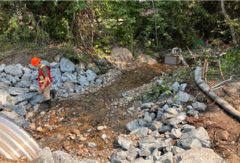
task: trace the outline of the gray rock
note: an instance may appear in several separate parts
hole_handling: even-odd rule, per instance
[[[90,82],[90,81],[94,81],[94,80],[97,76],[93,71],[89,70],[86,71],[87,80]]]
[[[154,103],[150,102],[151,103],[146,103],[142,104],[141,109],[140,107],[141,110],[150,109],[154,106]]]
[[[102,82],[102,80],[101,79],[97,79],[96,82],[97,84],[101,84]]]
[[[133,106],[127,109],[130,111],[136,110],[135,109],[135,107]]]
[[[187,114],[192,116],[196,118],[198,118],[198,114],[199,112],[195,110],[188,110]]]
[[[158,83],[158,84],[156,85],[161,86],[163,82],[162,78]]]
[[[70,93],[74,93],[74,90],[71,88],[69,88],[68,92]]]
[[[61,95],[62,97],[67,98],[68,97],[68,93],[65,93]]]
[[[149,135],[155,138],[158,138],[160,135],[158,131],[159,130],[156,130],[154,131]]]
[[[151,155],[151,151],[148,149],[143,149],[139,152],[139,156],[143,157],[147,157]]]
[[[79,87],[75,87],[74,91],[75,89],[75,92],[80,92],[78,91],[82,90],[83,86],[77,86]]]
[[[170,152],[165,153],[163,156],[162,155],[158,161],[162,162],[163,163],[173,163],[173,154]]]
[[[184,104],[189,101],[189,100],[191,96],[191,95],[188,94],[184,92],[180,92],[176,95],[178,96],[177,100],[180,101],[181,104]]]
[[[177,110],[173,108],[168,108],[170,109],[166,110],[166,113],[174,115],[178,114],[178,111]]]
[[[7,83],[1,82],[0,82],[0,89],[2,89],[6,90],[10,87],[9,86]]]
[[[186,125],[185,125],[183,126],[182,126],[181,130],[182,128],[182,133],[185,133],[190,132],[196,129],[195,128],[194,126]]]
[[[39,86],[40,85],[32,84],[29,89],[29,91],[34,92],[38,91]]]
[[[31,74],[32,72],[32,70],[28,68],[23,67],[22,70],[24,74]]]
[[[16,105],[13,109],[17,114],[22,115],[26,115],[27,113],[27,112],[23,104],[18,104],[20,105]]]
[[[2,105],[7,104],[13,104],[12,97],[8,94],[9,93],[5,90],[0,89],[0,102]]]
[[[87,147],[89,147],[93,148],[97,146],[97,144],[93,142],[88,142],[87,145]]]
[[[37,80],[38,78],[38,71],[33,71],[32,73],[31,80]]]
[[[76,72],[82,75],[85,75],[85,73],[83,69],[77,66],[76,68]]]
[[[145,112],[144,119],[146,122],[151,122],[152,120],[151,114],[150,116],[148,112]]]
[[[6,91],[11,95],[17,95],[27,93],[30,91],[26,88],[12,87],[8,87],[10,88]]]
[[[11,81],[13,84],[14,85],[19,81],[21,80],[17,77],[12,77]]]
[[[50,71],[51,73],[51,77],[54,78],[60,78],[61,76],[61,72],[59,68],[54,68],[56,69],[51,69]]]
[[[89,82],[85,76],[80,76],[78,79],[78,84],[80,84],[82,86],[89,85]]]
[[[33,106],[33,110],[35,113],[38,109],[40,105],[41,104],[37,104]]]
[[[130,147],[128,151],[129,152],[129,156],[128,154],[126,159],[131,162],[135,160],[135,158],[136,160],[139,155],[140,149],[138,148]]]
[[[173,128],[171,131],[171,136],[176,139],[181,137],[182,135],[181,131],[179,130],[181,129],[177,129]]]
[[[169,119],[174,117],[174,115],[172,114],[164,113],[161,117],[161,121],[166,124],[167,124],[167,123]]]
[[[177,93],[179,92],[179,86],[180,86],[178,82],[175,82],[172,86],[172,90]]]
[[[184,134],[183,135],[178,141],[178,142],[184,149],[188,149],[201,147],[205,147],[210,148],[211,146],[210,142],[209,141],[208,142],[209,138],[207,131],[202,127],[197,128],[199,129],[193,130],[190,132],[188,132]]]
[[[173,146],[173,150],[172,151],[174,155],[176,155],[180,153],[186,151],[184,149],[176,146]]]
[[[53,159],[54,159],[54,163],[76,163],[78,162],[74,160],[70,154],[69,156],[69,154],[62,151],[56,151],[52,153]]]
[[[44,95],[42,94],[37,94],[36,97],[35,97],[29,102],[33,105],[34,105],[42,103],[45,99]]]
[[[4,117],[9,119],[15,122],[19,121],[18,120],[18,114],[14,111],[9,112],[7,111],[1,111],[0,114],[1,115]]]
[[[159,133],[166,133],[164,132],[169,131],[170,132],[172,128],[170,127],[172,126],[162,126],[158,129]]]
[[[139,123],[140,126],[145,126],[146,124],[146,122],[142,119],[140,119],[138,123]]]
[[[123,149],[128,150],[133,143],[131,140],[128,140],[120,136],[118,136],[116,140],[116,143],[122,147]]]
[[[55,62],[51,63],[50,63],[49,67],[50,65],[50,68],[58,68],[60,64]]]
[[[22,70],[23,66],[19,63],[15,65],[17,66],[15,67],[17,67]]]
[[[14,65],[9,65],[5,67],[4,70],[6,73],[14,76],[21,76],[22,74],[22,70],[16,66]]]
[[[148,132],[148,128],[146,127],[140,127],[142,128],[134,129],[133,132],[132,130],[130,134],[135,134],[135,133],[139,135],[140,137],[144,137],[147,136]]]
[[[203,103],[197,102],[195,102],[191,104],[196,110],[201,111],[205,111],[206,107],[207,106]]]
[[[11,85],[11,81],[9,81],[9,80],[5,78],[1,78],[0,81],[6,83],[7,85]]]
[[[21,80],[24,81],[30,81],[31,79],[32,74],[28,74],[26,73],[22,76]]]
[[[187,108],[189,110],[194,110],[194,108],[190,105],[188,105]]]
[[[153,121],[150,125],[149,127],[152,131],[157,130],[164,124],[162,123],[157,121]]]
[[[76,84],[77,82],[76,76],[75,76],[72,74],[68,72],[64,72],[66,73],[62,74],[62,77],[64,77],[71,81],[72,83]]]
[[[111,163],[121,163],[122,160],[126,160],[127,161],[126,159],[129,154],[129,152],[127,151],[120,151],[122,152],[118,152],[112,155],[111,159]]]
[[[39,152],[37,157],[32,161],[35,163],[54,163],[54,161],[51,151],[49,147],[45,147],[42,151]]]
[[[3,72],[0,74],[0,78],[6,78],[7,76],[7,74]]]
[[[185,120],[186,116],[187,115],[181,114],[178,115],[173,118],[171,118],[171,119],[167,121],[167,124],[174,126],[180,123],[184,120]]]
[[[176,162],[179,163],[212,163],[226,163],[226,161],[218,155],[211,149],[205,148],[192,148],[194,149],[187,150],[182,152],[177,155],[177,157],[180,157],[180,162]]]
[[[135,129],[140,128],[140,126],[136,120],[134,120],[130,122],[126,125],[126,129],[129,131],[133,131]]]
[[[99,161],[95,160],[88,159],[84,159],[79,162],[80,163],[99,163]]]
[[[181,84],[178,88],[178,90],[184,92],[187,85],[188,84],[185,83]]]
[[[158,141],[154,138],[149,136],[150,137],[145,137],[142,139],[138,141],[139,148],[142,149],[147,149],[151,151],[153,151],[155,149],[160,147],[160,145]]]
[[[13,98],[13,102],[16,104],[18,104],[23,101],[29,101],[33,98],[36,97],[37,94],[35,92],[33,93],[28,93],[17,95],[17,96]]]
[[[70,78],[66,77],[61,77],[61,81],[64,83],[65,82]]]
[[[68,59],[62,58],[60,62],[60,70],[63,72],[73,72],[75,69],[75,65],[70,61]]]
[[[0,67],[0,73],[2,73],[2,72],[6,66],[5,64],[1,64]]]
[[[35,71],[39,69],[38,68],[33,66],[30,64],[28,66],[31,70]]]
[[[25,88],[29,88],[31,86],[31,82],[29,81],[21,81],[19,85],[20,87]]]

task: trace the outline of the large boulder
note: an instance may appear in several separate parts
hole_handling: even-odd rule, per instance
[[[60,62],[60,70],[63,72],[73,72],[75,69],[75,65],[70,61],[68,59],[62,58]]]
[[[51,69],[50,74],[51,72],[51,77],[54,78],[60,78],[61,76],[61,72],[59,68],[53,68],[55,69]]]
[[[205,111],[205,110],[207,106],[203,103],[197,102],[195,102],[191,104],[196,110],[201,111]]]
[[[194,149],[187,150],[182,152],[175,156],[175,158],[179,158],[179,160],[182,160],[178,163],[226,163],[226,161],[217,154],[211,149],[207,148],[192,148]]]
[[[97,76],[93,71],[89,70],[86,71],[87,80],[90,82],[94,80]]]
[[[50,64],[50,68],[58,68],[60,64],[55,62],[51,63]]]
[[[76,84],[77,82],[76,76],[68,72],[64,72],[66,73],[62,74],[62,77],[65,77],[71,81],[71,82]]]
[[[76,72],[82,75],[85,75],[85,73],[83,69],[77,66],[76,68]]]
[[[140,137],[144,137],[147,136],[148,132],[148,128],[146,127],[140,127],[142,128],[134,129],[133,132],[132,130],[130,134],[136,134],[140,136]]]
[[[19,83],[19,87],[25,88],[29,88],[30,87],[32,83],[29,81],[22,81]]]
[[[28,73],[26,73],[22,76],[21,80],[24,81],[30,81],[31,79],[32,74]]]
[[[133,131],[135,129],[140,128],[140,126],[137,121],[138,120],[134,120],[132,121],[128,123],[127,122],[126,129],[129,131]]]
[[[160,147],[160,143],[154,138],[150,136],[149,137],[145,137],[142,139],[138,141],[139,148],[142,149],[147,149],[151,151],[153,151],[155,149]]]
[[[82,86],[89,85],[89,82],[85,76],[82,76],[78,77],[78,84],[80,84]]]
[[[17,96],[13,98],[13,102],[16,104],[18,104],[23,101],[29,101],[34,98],[36,97],[37,93],[33,92],[29,93],[28,93],[17,95]]]
[[[184,92],[179,92],[177,95],[178,98],[176,99],[182,104],[184,104],[189,101],[189,100],[191,96],[191,95],[188,94]]]
[[[42,103],[45,99],[44,95],[42,94],[37,94],[35,98],[34,98],[29,102],[33,105],[34,105]]]
[[[13,87],[9,87],[7,91],[10,95],[17,95],[27,93],[30,91],[26,88]]]
[[[41,64],[43,64],[49,66],[50,66],[50,63],[49,62],[45,60],[41,60]]]
[[[183,135],[178,141],[179,146],[185,149],[198,148],[204,147],[209,148],[211,147],[211,143],[210,143],[208,134],[206,130],[202,127],[197,128],[199,129],[193,130],[191,131],[183,134]]]
[[[22,70],[24,74],[31,74],[32,70],[28,68],[23,67]]]
[[[5,67],[4,70],[6,73],[14,76],[21,76],[23,74],[21,68],[18,67],[14,65],[9,65]]]
[[[19,105],[14,106],[13,110],[18,114],[21,115],[26,115],[27,113],[27,112],[23,104],[19,104]]]
[[[128,151],[120,151],[122,152],[118,152],[112,155],[111,159],[111,163],[121,163],[119,162],[124,163],[122,162],[127,160],[126,159],[129,153]]]

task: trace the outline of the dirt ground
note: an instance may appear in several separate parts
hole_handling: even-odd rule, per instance
[[[219,106],[209,99],[205,94],[201,93],[197,98],[197,100],[208,105],[205,112],[199,114],[199,119],[191,118],[190,119],[195,127],[200,127],[202,126],[208,131],[210,139],[212,143],[214,151],[227,161],[229,163],[240,163],[240,139],[239,141],[240,135],[240,123],[233,117],[227,113]],[[227,84],[221,89],[215,92],[231,104],[232,102],[236,103],[234,105],[237,109],[240,106],[237,98],[235,98],[239,96],[237,86],[239,89],[239,82],[232,82]],[[195,82],[189,82],[187,88],[187,92],[193,96],[196,96],[200,91],[196,89],[196,86]],[[212,81],[208,83],[211,85],[216,85],[217,83],[216,81]]]

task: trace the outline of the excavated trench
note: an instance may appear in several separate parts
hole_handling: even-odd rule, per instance
[[[148,83],[156,76],[161,76],[161,72],[169,71],[177,66],[169,66],[161,64],[159,64],[152,66],[145,65],[129,71],[126,71],[118,77],[114,83],[106,87],[103,87],[97,91],[79,96],[77,96],[73,99],[67,100],[55,100],[51,109],[46,111],[40,110],[30,121],[36,124],[25,129],[37,140],[41,147],[49,146],[53,151],[58,150],[62,150],[78,158],[79,160],[83,158],[97,159],[101,162],[106,162],[112,151],[114,146],[114,141],[120,133],[125,133],[125,125],[135,117],[126,113],[126,110],[133,105],[134,100],[130,100],[130,102],[124,103],[117,103],[112,106],[112,104],[122,98],[122,93],[133,89]],[[97,146],[93,148],[86,147],[88,142],[93,142],[97,144]],[[100,138],[104,134],[106,134],[107,139]],[[98,126],[102,126],[103,130],[97,130]]]

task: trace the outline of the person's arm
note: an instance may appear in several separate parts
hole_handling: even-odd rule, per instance
[[[45,77],[43,85],[45,87],[47,82],[49,78],[48,76],[46,77]]]

